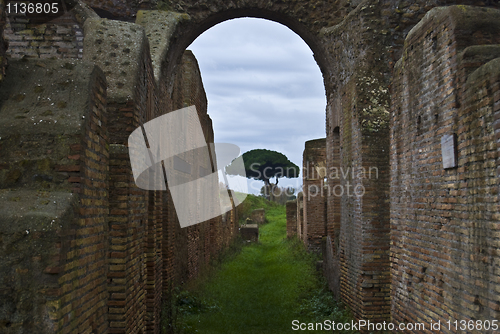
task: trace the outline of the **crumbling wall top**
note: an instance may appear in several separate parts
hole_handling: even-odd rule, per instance
[[[136,23],[145,28],[145,33],[148,38],[151,52],[151,57],[155,80],[158,83],[161,71],[161,62],[165,57],[170,45],[170,42],[179,22],[189,20],[189,15],[166,11],[149,10],[149,11],[142,10],[137,13]]]
[[[306,150],[318,148],[325,148],[326,146],[326,138],[319,138],[321,139],[317,139],[306,141],[305,146],[305,148]]]
[[[133,99],[135,88],[138,83],[140,73],[143,73],[140,68],[144,66],[143,61],[145,49],[148,49],[148,43],[143,26],[132,23],[105,19],[89,19],[85,21],[84,29],[85,35],[83,57],[85,60],[92,61],[99,65],[106,75],[108,86],[108,103],[125,103]]]
[[[498,9],[482,7],[459,5],[444,7],[436,7],[427,12],[423,19],[411,29],[406,38],[406,44],[421,35],[430,33],[429,22],[437,23],[446,20],[450,20],[453,29],[457,29],[466,32],[460,36],[461,41],[458,45],[459,50],[471,45],[480,44],[487,44],[477,38],[478,36],[474,34],[477,31],[481,31],[482,35],[486,37],[489,33],[496,34],[500,29],[500,12]]]
[[[84,120],[84,112],[88,103],[88,83],[91,77],[103,73],[93,64],[77,60],[70,60],[66,61],[54,60],[34,61],[11,61],[7,73],[13,73],[13,75],[7,75],[0,87],[0,134],[4,137],[8,135],[31,135],[35,133],[60,134],[75,134],[81,131],[81,124]]]

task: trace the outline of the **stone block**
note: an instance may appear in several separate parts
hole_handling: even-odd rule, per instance
[[[250,215],[250,219],[256,224],[261,225],[265,223],[266,223],[265,214],[265,210],[262,208],[258,209],[256,209],[252,211]]]
[[[259,235],[258,224],[245,224],[240,227],[240,234],[243,240],[248,241],[258,241]]]

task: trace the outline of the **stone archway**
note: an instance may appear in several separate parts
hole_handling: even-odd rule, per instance
[[[357,185],[365,187],[367,196],[363,198],[342,197],[340,207],[340,249],[338,254],[346,254],[339,259],[342,272],[339,295],[348,303],[358,318],[385,319],[389,317],[390,301],[388,297],[389,283],[389,204],[387,200],[389,189],[389,134],[388,130],[389,86],[391,68],[390,51],[391,40],[383,28],[385,23],[380,18],[382,7],[375,5],[376,1],[365,1],[356,6],[332,4],[330,9],[297,3],[290,4],[283,2],[242,2],[219,3],[205,6],[193,3],[173,8],[184,12],[142,10],[137,13],[136,24],[143,27],[151,58],[151,73],[154,77],[158,101],[156,116],[175,109],[173,90],[176,67],[185,48],[201,33],[217,23],[233,18],[249,16],[263,18],[282,23],[302,37],[313,51],[323,75],[327,100],[327,129],[339,128],[338,139],[333,139],[331,132],[327,133],[326,151],[333,150],[333,145],[340,146],[340,167],[351,169],[364,166],[376,166],[381,172],[382,177],[377,179],[341,179],[341,186]],[[380,249],[381,253],[366,256],[372,249]],[[108,46],[112,47],[116,40],[110,39]],[[114,73],[110,72],[110,81],[112,87]],[[365,307],[374,303],[378,307]],[[367,285],[366,281],[376,281]]]
[[[320,38],[317,31],[311,31],[309,27],[282,9],[264,8],[256,7],[236,9],[230,6],[215,13],[208,11],[193,16],[185,14],[174,14],[170,12],[146,11],[138,11],[136,22],[145,27],[151,46],[152,59],[155,66],[155,75],[160,91],[168,94],[172,89],[172,81],[168,81],[172,77],[185,49],[201,34],[213,26],[224,21],[244,17],[251,17],[265,19],[282,24],[292,30],[303,39],[313,52],[314,57],[325,79],[331,71],[325,47]],[[167,80],[166,82],[161,82],[160,77]]]
[[[339,186],[358,185],[366,190],[363,197],[349,196],[328,200],[329,208],[340,208],[340,212],[333,212],[334,225],[326,228],[338,232],[336,259],[340,272],[339,295],[350,307],[357,318],[381,321],[392,317],[398,321],[420,321],[427,318],[427,312],[418,313],[424,303],[431,301],[434,314],[457,314],[464,317],[475,317],[478,310],[485,310],[493,319],[498,313],[498,305],[483,297],[498,287],[492,279],[490,291],[482,291],[483,282],[468,275],[470,285],[478,285],[476,296],[472,296],[465,288],[452,286],[462,270],[461,256],[466,255],[481,270],[491,269],[498,259],[495,243],[478,259],[475,248],[486,244],[482,237],[494,229],[480,230],[477,221],[471,220],[477,230],[467,241],[465,251],[454,255],[456,263],[447,277],[438,272],[439,261],[430,266],[421,266],[417,255],[408,253],[403,244],[392,246],[389,241],[412,240],[415,253],[422,253],[417,229],[428,222],[417,216],[420,209],[429,209],[428,195],[449,201],[440,207],[448,214],[459,217],[461,208],[448,193],[441,194],[428,184],[419,184],[421,192],[419,207],[411,207],[413,179],[415,172],[424,181],[426,168],[412,162],[409,156],[416,157],[422,152],[401,149],[401,144],[414,145],[412,113],[423,127],[441,123],[440,115],[415,115],[415,105],[406,103],[405,95],[414,78],[422,81],[425,89],[427,68],[419,72],[412,72],[415,59],[425,61],[437,55],[421,56],[422,51],[439,50],[438,40],[443,36],[433,36],[420,28],[419,34],[413,33],[403,49],[405,36],[434,7],[441,4],[478,4],[473,0],[439,1],[358,0],[318,1],[194,1],[139,2],[135,0],[108,2],[92,0],[88,4],[107,11],[124,22],[103,19],[79,6],[76,20],[85,30],[82,67],[67,63],[31,63],[34,72],[51,69],[60,76],[64,88],[65,71],[81,71],[92,75],[79,77],[92,100],[72,109],[76,121],[71,124],[74,142],[60,143],[71,155],[48,154],[39,159],[40,164],[20,164],[15,160],[2,160],[2,173],[17,182],[21,174],[16,168],[31,168],[33,174],[43,170],[60,177],[62,173],[75,173],[60,188],[69,199],[84,184],[95,187],[81,195],[82,201],[64,206],[77,218],[84,214],[88,220],[103,225],[91,230],[83,226],[69,229],[50,246],[51,251],[72,254],[72,259],[55,256],[44,270],[54,278],[54,289],[46,290],[51,302],[39,302],[44,313],[47,307],[51,326],[61,325],[61,331],[69,332],[81,325],[80,331],[108,332],[107,302],[112,301],[119,309],[132,294],[116,293],[108,298],[107,239],[109,217],[116,218],[117,238],[122,234],[119,222],[145,229],[134,243],[141,246],[143,234],[151,237],[145,251],[137,249],[136,258],[147,255],[149,263],[136,263],[137,270],[129,274],[120,253],[114,253],[116,265],[111,271],[119,288],[139,278],[145,283],[135,290],[137,304],[142,311],[124,309],[108,318],[116,322],[117,333],[132,328],[153,333],[159,329],[158,317],[163,285],[169,272],[161,267],[166,253],[158,252],[164,232],[159,212],[149,215],[164,199],[154,196],[147,197],[135,189],[131,177],[126,148],[126,136],[140,124],[173,109],[174,74],[186,46],[207,28],[228,19],[245,16],[266,18],[284,24],[301,36],[312,49],[323,74],[327,96],[326,135],[327,167],[343,168],[347,176],[339,181]],[[455,61],[464,47],[475,46],[460,54],[460,81],[468,79],[468,71],[497,56],[495,47],[478,48],[477,43],[498,45],[498,27],[478,18],[488,11],[459,6],[452,11],[459,20],[459,46],[448,59]],[[477,110],[483,101],[475,100],[475,91],[492,92],[498,81],[493,62],[471,77],[479,81],[466,84],[465,98],[452,101]],[[127,192],[126,206],[108,213],[107,189]],[[125,182],[116,180],[115,188],[107,185],[108,158],[125,176]],[[450,251],[447,243],[434,239],[434,231],[430,231],[429,243],[441,247],[432,250],[440,255]],[[454,124],[464,137],[469,134],[461,126],[471,124],[465,117],[470,111],[453,104],[465,118]],[[358,177],[353,169],[376,167],[377,178]],[[95,281],[75,277],[76,270],[83,273],[90,265],[96,268]],[[446,182],[438,157],[432,159],[436,182]],[[8,98],[17,103],[37,98],[34,93],[25,98],[14,91]],[[19,139],[6,144],[4,137],[2,151],[18,152]],[[435,32],[447,30],[451,46],[457,40],[444,19],[445,28],[434,25]],[[485,217],[498,223],[498,208],[493,207]],[[89,246],[88,253],[66,252],[70,247]],[[43,31],[39,35],[57,45],[51,33]],[[405,256],[407,268],[398,268],[401,253]],[[498,13],[488,12],[490,22],[498,22]],[[499,8],[498,1],[485,1],[482,5]],[[87,146],[100,150],[102,157],[85,150]],[[418,286],[419,299],[414,299],[412,283]],[[442,290],[437,298],[431,295],[435,285]],[[100,250],[99,261],[90,251],[91,247]],[[405,54],[393,75],[393,68],[405,49]],[[414,217],[414,228],[401,218]],[[459,177],[469,177],[464,168],[456,172]],[[406,164],[415,170],[413,174],[400,168]],[[445,298],[449,294],[460,300],[449,303]],[[498,108],[498,103],[489,96],[491,108]],[[462,83],[455,79],[453,89],[458,91]],[[79,145],[81,133],[90,139]],[[486,181],[497,186],[498,178],[493,177]],[[17,85],[16,72],[7,73]],[[102,116],[81,118],[93,112]],[[16,117],[12,122],[23,123],[23,117]],[[489,159],[496,159],[495,152],[488,152]],[[498,166],[498,160],[488,162],[490,166]],[[416,96],[425,90],[413,88]],[[471,193],[480,189],[471,183]],[[481,205],[467,209],[467,215]],[[427,23],[437,11],[427,15]],[[73,314],[83,315],[73,322]],[[426,138],[437,138],[429,131]],[[97,164],[102,173],[94,174]],[[407,309],[409,299],[416,301]],[[391,300],[396,295],[401,304]]]
[[[217,23],[234,18],[248,16],[268,19],[283,24],[301,36],[313,52],[323,75],[327,100],[327,129],[338,128],[337,133],[327,132],[326,148],[328,152],[341,147],[337,163],[343,169],[351,169],[374,166],[381,171],[381,179],[358,179],[351,177],[340,181],[342,187],[363,186],[367,194],[365,198],[343,197],[334,208],[342,211],[334,213],[340,222],[339,235],[338,268],[342,268],[342,277],[336,294],[347,302],[358,318],[388,319],[390,307],[389,292],[389,206],[387,200],[389,189],[389,138],[388,125],[390,64],[388,46],[390,42],[386,35],[380,33],[382,22],[372,18],[380,15],[380,8],[374,5],[372,1],[366,1],[355,8],[341,7],[345,16],[347,8],[352,10],[348,20],[341,21],[339,17],[329,20],[321,20],[322,15],[313,4],[309,12],[300,7],[282,3],[244,2],[221,4],[206,7],[195,5],[185,7],[186,14],[145,10],[138,12],[136,23],[144,27],[150,43],[151,55],[159,96],[170,96],[173,86],[172,77],[179,60],[186,47],[199,35]],[[173,109],[168,98],[160,102],[160,110],[169,111]],[[383,251],[371,256],[362,255],[378,248]],[[374,36],[382,36],[382,40],[374,42]],[[378,307],[365,307],[374,302]],[[327,167],[331,167],[332,161],[327,161]],[[376,282],[368,285],[365,281]],[[367,233],[360,233],[363,228]]]

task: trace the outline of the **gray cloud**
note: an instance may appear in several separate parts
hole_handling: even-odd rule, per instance
[[[281,152],[297,165],[302,166],[302,154],[305,141],[325,136],[325,95],[322,76],[309,48],[301,38],[285,26],[266,20],[245,18],[227,21],[213,27],[201,35],[188,47],[197,57],[209,103],[208,111],[213,121],[216,142],[229,142],[240,146],[243,152],[257,148],[265,148]],[[280,185],[298,186],[297,180],[287,181],[281,180]]]

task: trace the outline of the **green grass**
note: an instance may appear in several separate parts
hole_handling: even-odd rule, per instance
[[[248,196],[248,210],[264,206],[269,223],[260,227],[259,243],[245,245],[240,252],[221,264],[220,269],[210,274],[208,278],[192,285],[191,289],[177,292],[176,303],[176,313],[179,318],[175,323],[175,333],[237,334],[296,333],[292,329],[292,321],[296,319],[302,322],[322,322],[326,320],[351,321],[348,312],[335,303],[330,293],[326,291],[324,281],[317,275],[315,267],[316,257],[306,252],[301,242],[296,239],[286,240],[286,231],[285,208],[253,196]],[[316,333],[331,333],[326,331],[316,331]]]
[[[243,224],[250,215],[253,210],[261,208],[264,208],[266,212],[266,219],[269,219],[269,217],[274,215],[272,211],[281,207],[284,210],[284,206],[281,206],[275,203],[271,202],[260,196],[248,195],[243,202],[237,208],[240,224]],[[280,215],[283,211],[279,211],[281,212],[276,215]]]

